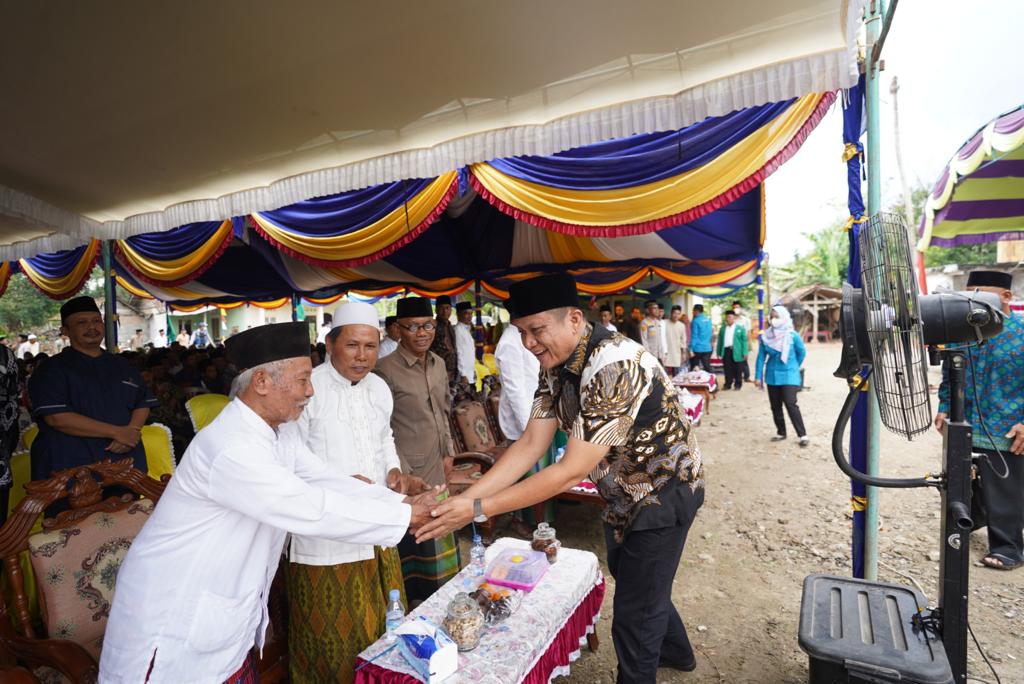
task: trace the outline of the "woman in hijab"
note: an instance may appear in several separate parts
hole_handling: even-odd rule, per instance
[[[770,312],[769,327],[759,338],[759,347],[756,365],[755,384],[759,389],[767,385],[771,409],[777,432],[770,441],[781,441],[786,439],[786,425],[783,413],[784,405],[799,439],[800,447],[806,447],[809,441],[797,402],[797,393],[801,384],[800,368],[806,356],[806,349],[798,333],[794,330],[790,314],[784,306],[775,305]]]

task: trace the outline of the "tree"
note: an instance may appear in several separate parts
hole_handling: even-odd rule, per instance
[[[838,288],[846,278],[849,260],[849,236],[844,227],[845,222],[837,221],[831,225],[814,233],[804,233],[803,237],[810,244],[810,250],[806,254],[795,253],[792,263],[772,270],[773,291],[786,291],[809,285],[818,284]]]
[[[6,291],[0,298],[0,327],[11,334],[16,334],[30,329],[43,327],[58,313],[61,303],[47,297],[37,290],[20,273],[12,275]]]

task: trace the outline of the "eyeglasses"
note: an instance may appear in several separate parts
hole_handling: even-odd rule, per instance
[[[399,322],[398,325],[402,328],[414,334],[418,333],[421,329],[427,332],[433,332],[436,328],[436,324],[432,322],[421,324],[414,323],[410,325],[404,325]]]

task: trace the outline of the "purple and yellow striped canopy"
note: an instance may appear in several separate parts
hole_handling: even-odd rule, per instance
[[[921,238],[918,247],[921,251],[932,245],[947,247],[1006,239],[1024,239],[1024,105],[1001,115],[976,132],[956,153],[943,171],[927,199],[920,228]]]

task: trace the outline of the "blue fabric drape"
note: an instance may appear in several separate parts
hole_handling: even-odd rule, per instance
[[[789,100],[749,108],[720,117],[713,117],[677,131],[638,135],[584,146],[549,156],[526,156],[491,160],[489,164],[505,174],[524,180],[562,189],[593,190],[624,188],[662,180],[704,165],[784,112],[795,100]]]
[[[52,253],[45,253],[24,259],[32,269],[42,277],[55,279],[67,277],[78,265],[89,245],[84,245],[73,249]],[[14,261],[11,266],[18,265]]]
[[[134,251],[145,258],[166,261],[184,257],[194,252],[210,239],[222,225],[223,221],[208,221],[189,224],[164,232],[144,234],[128,237],[125,241]]]
[[[848,91],[843,106],[843,145],[855,145],[859,153],[847,160],[848,198],[848,207],[851,217],[858,219],[864,216],[865,210],[862,192],[861,171],[863,146],[860,141],[863,131],[865,96],[864,74],[855,86]],[[868,395],[862,392],[856,404],[851,420],[849,451],[851,465],[860,472],[867,472],[868,433]],[[851,560],[853,577],[864,578],[865,511],[856,506],[853,511]],[[861,272],[859,252],[859,235],[863,224],[854,222],[849,233],[849,262],[847,280],[854,287],[861,287]],[[851,494],[855,501],[863,500],[866,495],[866,486],[851,480]]]
[[[407,202],[436,179],[431,178],[399,181],[299,202],[272,211],[260,212],[261,216],[272,221],[280,227],[300,235],[320,237],[335,237],[356,231],[380,220]]]

